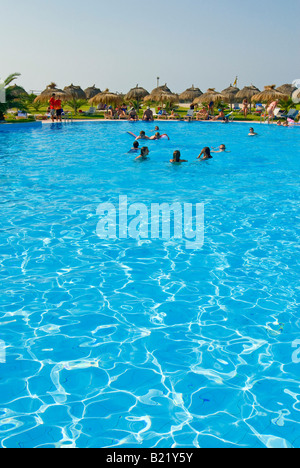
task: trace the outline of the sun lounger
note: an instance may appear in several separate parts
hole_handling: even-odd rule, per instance
[[[84,115],[94,115],[96,111],[96,108],[94,107],[90,107],[90,109],[88,111],[84,112]]]
[[[17,119],[27,119],[27,114],[26,112],[18,111],[17,115]]]
[[[232,122],[234,120],[233,111],[229,113],[230,114],[225,115],[225,121],[229,122],[228,121]]]
[[[255,112],[256,114],[260,114],[265,110],[263,105],[261,103],[257,103],[255,107]]]
[[[240,111],[241,109],[239,104],[233,104],[233,111]]]
[[[193,109],[189,109],[187,112],[186,116],[183,118],[186,120],[192,120],[194,116],[194,111]]]
[[[286,115],[284,116],[287,120],[288,118],[294,120],[297,116],[299,112],[299,111],[295,109],[290,109]]]

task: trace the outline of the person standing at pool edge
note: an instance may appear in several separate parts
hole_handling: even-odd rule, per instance
[[[58,99],[54,101],[54,106],[56,113],[56,120],[61,122],[62,120],[62,102],[59,96]]]
[[[56,101],[55,97],[55,93],[53,93],[52,96],[49,101],[50,110],[50,114],[52,121],[53,122],[54,122],[54,118],[56,114],[55,109],[55,101]]]

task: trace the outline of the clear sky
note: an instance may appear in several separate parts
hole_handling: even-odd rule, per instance
[[[204,92],[210,86],[219,91],[230,85],[238,75],[238,88],[252,83],[261,89],[264,85],[289,83],[300,77],[300,0],[150,0],[146,1],[138,0],[0,0],[1,12],[1,28],[0,77],[4,78],[14,71],[22,74],[17,83],[29,90],[43,90],[52,80],[61,88],[73,83],[84,88],[94,84],[102,90],[108,88],[114,92],[126,92],[137,84],[151,91],[156,85],[158,76],[161,84],[167,83],[173,92],[182,92],[193,84]]]

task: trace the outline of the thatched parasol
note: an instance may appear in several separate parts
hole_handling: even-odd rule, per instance
[[[150,95],[147,96],[143,99],[146,101],[154,101],[159,102],[161,94],[165,92],[172,94],[172,91],[168,88],[166,84],[156,88],[151,91]]]
[[[182,93],[179,96],[179,100],[182,101],[186,101],[191,102],[198,97],[199,97],[203,94],[201,90],[199,88],[195,88],[193,84],[192,87],[187,89]]]
[[[40,95],[35,98],[34,102],[40,102],[44,103],[48,102],[54,92],[55,93],[57,98],[58,96],[62,101],[66,101],[70,99],[71,97],[69,94],[62,90],[57,88],[55,83],[51,83]]]
[[[86,97],[86,99],[90,99],[97,95],[97,94],[101,93],[101,91],[100,89],[95,87],[95,85],[92,85],[94,86],[88,88],[84,90]]]
[[[236,94],[235,98],[236,102],[241,102],[245,99],[248,99],[250,102],[252,97],[253,96],[261,91],[258,88],[251,84],[250,86],[246,86]]]
[[[125,100],[141,100],[145,98],[145,97],[149,95],[149,92],[145,89],[141,87],[137,86],[139,85],[137,83],[136,87],[131,89],[125,96]]]
[[[268,103],[277,100],[281,100],[281,99],[285,100],[289,98],[290,96],[279,91],[275,89],[275,85],[268,85],[270,86],[265,86],[265,87],[264,91],[258,93],[253,96],[252,99],[253,102],[263,102]]]
[[[72,84],[69,86],[64,88],[64,91],[71,96],[71,98],[80,100],[78,99],[86,100],[86,95],[84,91],[82,90],[80,86],[75,86]]]
[[[28,96],[28,94],[25,90],[25,89],[20,86],[16,85],[11,86],[7,88],[7,91],[9,91],[12,98],[15,99],[16,99]]]
[[[237,87],[230,85],[229,87],[221,91],[221,92],[225,97],[228,103],[229,102],[231,104],[235,102],[235,98],[237,93],[240,91]]]
[[[99,93],[88,101],[92,105],[99,104],[116,105],[121,104],[124,98],[124,96],[120,94],[112,93],[107,89],[101,93]]]
[[[290,96],[291,97],[293,93],[297,88],[291,84],[284,84],[279,87],[275,89],[280,92],[281,92]]]
[[[163,91],[164,92],[160,93],[160,97],[159,101],[162,103],[174,103],[179,101],[179,95],[171,92]]]
[[[213,101],[214,102],[225,99],[225,97],[223,94],[216,91],[215,92],[215,88],[209,88],[205,93],[195,99],[194,98],[193,104],[205,103]]]
[[[149,102],[147,101],[152,101],[157,102],[162,104],[165,103],[174,103],[179,101],[179,97],[178,95],[173,93],[169,90],[170,91],[167,91],[163,89],[157,89],[157,90],[144,98],[144,101]]]

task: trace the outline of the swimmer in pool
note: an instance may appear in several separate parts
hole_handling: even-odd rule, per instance
[[[254,136],[258,134],[256,133],[255,133],[253,128],[251,127],[249,130],[248,136]]]
[[[212,147],[211,152],[216,153],[225,152],[229,152],[231,151],[227,151],[226,148],[225,144],[221,144],[218,149],[217,151],[216,149]]]
[[[156,132],[155,135],[150,137],[149,139],[152,140],[158,140],[160,139],[162,135],[161,136],[159,132]],[[165,136],[169,139],[168,135],[165,134]]]
[[[134,153],[138,151],[139,147],[139,142],[135,140],[133,143],[133,147],[127,152],[129,153]]]
[[[140,161],[148,159],[147,157],[149,153],[149,151],[148,147],[142,147],[141,150],[141,154],[134,159],[137,160],[142,160]]]
[[[208,147],[204,147],[201,152],[197,158],[197,159],[204,160],[211,159],[212,157],[210,153],[210,148]]]
[[[141,131],[139,135],[136,139],[137,140],[141,139],[148,140],[149,138],[150,137],[146,136],[144,131]]]
[[[156,133],[148,139],[152,140],[156,140],[160,139],[161,136],[159,132],[156,132]]]
[[[179,150],[175,150],[177,151],[174,151],[173,155],[173,159],[170,160],[171,163],[175,163],[188,162],[187,160],[180,159],[181,154]]]
[[[159,127],[157,126],[156,125],[154,130],[152,130],[150,131],[154,132],[152,131],[157,132],[159,131]]]

